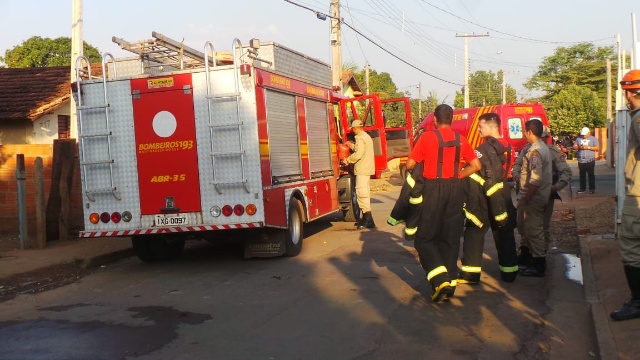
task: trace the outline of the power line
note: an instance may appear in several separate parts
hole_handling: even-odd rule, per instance
[[[367,60],[367,59],[366,55],[365,55],[360,42],[359,38],[356,36],[357,43],[363,56],[365,59],[366,62]],[[347,2],[347,6],[346,8],[348,13],[351,18],[352,22],[353,21],[353,17],[351,13],[348,1]]]
[[[552,41],[542,40],[524,37],[508,33],[495,29],[487,27],[478,23],[461,17],[451,12],[432,4],[425,0],[421,0],[426,4],[438,10],[448,14],[458,19],[491,31],[523,40],[526,40],[539,43],[558,44],[576,44],[584,42],[594,42],[612,38],[612,37],[603,38],[590,41],[565,42],[559,41]]]
[[[447,80],[432,74],[403,59],[379,44],[357,29],[348,23],[341,19],[337,19],[332,16],[318,11],[303,5],[297,3],[290,0],[284,0],[284,1],[312,12],[318,16],[322,16],[328,18],[336,19],[349,28],[364,38],[377,47],[395,58],[403,63],[428,76],[440,81],[454,85],[462,86],[462,84]]]

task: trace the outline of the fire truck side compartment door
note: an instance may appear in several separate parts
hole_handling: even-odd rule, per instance
[[[274,183],[279,183],[300,180],[302,179],[302,171],[300,145],[298,130],[298,122],[295,96],[271,90],[266,90],[266,101],[271,170],[271,173]]]

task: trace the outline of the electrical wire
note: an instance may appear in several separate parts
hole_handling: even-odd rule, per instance
[[[360,42],[359,37],[356,36],[357,43],[363,56],[366,62],[367,61],[368,63],[368,60],[364,52]],[[346,0],[347,6],[346,8],[348,13],[351,18],[352,23],[353,21],[353,17],[351,14],[350,8],[349,5],[348,0]]]
[[[443,82],[459,86],[463,86],[463,84],[457,83],[440,77],[430,73],[420,68],[406,60],[400,57],[375,41],[350,24],[346,22],[342,19],[337,18],[328,14],[323,13],[303,5],[290,0],[284,0],[284,1],[312,12],[317,16],[320,15],[339,21],[350,29],[364,38],[377,47],[385,52],[403,63],[424,74],[430,77]]]
[[[588,41],[567,42],[559,41],[552,41],[535,39],[512,34],[508,33],[482,25],[478,23],[461,17],[451,12],[432,4],[425,0],[421,0],[426,4],[438,10],[465,22],[475,25],[484,29],[488,30],[504,35],[513,37],[521,40],[525,40],[533,42],[541,43],[554,44],[576,44],[586,42],[594,42],[612,38],[612,36],[604,38]]]

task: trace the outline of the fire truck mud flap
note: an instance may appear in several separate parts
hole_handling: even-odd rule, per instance
[[[358,221],[360,214],[360,210],[358,206],[356,198],[355,185],[355,177],[351,175],[346,175],[338,178],[338,189],[340,206],[344,217],[344,221]]]
[[[288,215],[288,225],[286,229],[280,229],[264,228],[260,233],[245,239],[244,244],[244,258],[259,257],[266,257],[287,256],[291,257],[296,256],[301,252],[304,235],[304,225],[305,217],[302,203],[298,200],[294,198],[290,200]]]
[[[284,255],[285,251],[285,238],[284,231],[280,229],[265,228],[259,232],[252,232],[250,236],[247,236],[244,240],[244,258],[261,257],[263,258],[268,257],[275,257]]]

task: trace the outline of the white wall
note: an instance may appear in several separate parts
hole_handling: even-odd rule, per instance
[[[48,113],[35,120],[33,123],[33,135],[31,143],[34,144],[53,144],[53,140],[58,138],[58,115],[70,115],[70,104],[68,101],[52,113]]]

